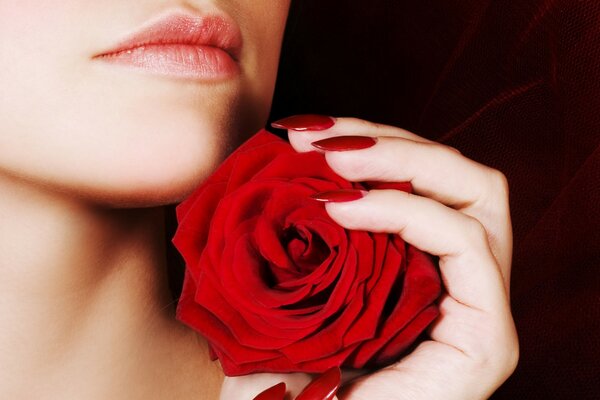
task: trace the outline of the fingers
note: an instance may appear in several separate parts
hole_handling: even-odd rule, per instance
[[[490,311],[505,307],[507,300],[499,268],[491,252],[485,230],[478,220],[443,205],[435,200],[396,190],[371,190],[365,197],[352,201],[336,203],[326,203],[327,212],[338,223],[348,229],[395,233],[399,234],[405,241],[428,253],[438,256],[442,276],[448,293],[459,302],[472,308]]]
[[[292,130],[289,135],[290,142],[297,151],[324,151],[328,163],[336,173],[350,181],[376,181],[399,182],[410,181],[415,193],[431,198],[479,220],[485,228],[492,252],[499,264],[507,293],[510,285],[510,269],[512,257],[512,231],[507,180],[501,172],[464,157],[455,149],[426,139],[402,129],[353,118],[339,118],[331,120],[329,124],[312,125],[311,129],[303,131]],[[376,139],[376,142],[359,139],[357,135]],[[327,138],[333,138],[320,143],[317,148],[312,143]],[[339,136],[355,139],[353,144]],[[333,151],[341,148],[345,150],[360,149],[356,151]],[[297,129],[299,125],[289,124],[293,128]]]
[[[442,144],[419,142],[399,137],[378,137],[375,143],[356,140],[362,137],[352,136],[353,142],[338,137],[317,142],[320,149],[325,149],[327,162],[337,174],[351,181],[411,182],[414,192],[456,209],[479,220],[486,228],[489,242],[502,270],[507,289],[509,284],[512,253],[512,235],[510,219],[508,185],[505,176],[500,172],[469,159]],[[335,151],[335,149],[351,147],[354,142],[354,148],[364,146],[356,151]],[[346,147],[339,147],[340,142]]]
[[[341,202],[327,202],[325,205],[330,216],[338,223],[348,229],[365,230],[379,232],[397,233],[407,242],[422,250],[439,257],[440,271],[448,294],[440,300],[440,316],[430,329],[430,336],[434,340],[425,345],[433,351],[412,353],[393,368],[394,372],[416,370],[418,374],[409,377],[409,381],[418,381],[419,374],[427,373],[432,377],[426,382],[443,382],[450,375],[456,374],[457,395],[449,398],[463,398],[462,390],[473,385],[476,380],[484,390],[494,388],[506,379],[514,369],[518,355],[518,342],[506,292],[498,264],[491,252],[484,227],[478,220],[429,198],[397,190],[372,190],[359,199]],[[347,399],[361,398],[358,389]],[[366,393],[374,389],[372,385],[352,387],[368,387]],[[393,398],[390,391],[380,398]],[[320,199],[327,198],[327,194],[320,194]],[[465,385],[459,384],[464,377]]]
[[[502,187],[502,177],[499,172],[460,155],[457,150],[426,139],[402,129],[351,118],[337,118],[333,126],[323,131],[297,131],[289,135],[290,142],[297,151],[306,151],[319,150],[311,144],[324,138],[340,136],[366,136],[378,138],[373,146],[357,151],[333,151],[326,154],[329,165],[341,176],[352,181],[360,181],[377,180],[393,182],[411,181],[415,192],[430,197],[455,208],[465,208],[481,200],[492,183]]]
[[[509,305],[508,294],[512,253],[512,235],[506,178],[500,172],[462,156],[457,150],[425,139],[401,129],[355,119],[337,118],[320,127],[316,126],[304,131],[297,131],[297,125],[289,135],[290,141],[297,151],[323,151],[329,165],[340,175],[350,181],[412,182],[414,194],[396,190],[373,190],[363,193],[318,194],[317,198],[325,202],[329,215],[339,224],[348,229],[395,233],[414,246],[439,258],[440,269],[447,293],[440,301],[440,316],[430,328],[431,341],[426,341],[398,364],[370,377],[357,380],[346,393],[341,394],[344,399],[364,398],[361,393],[382,393],[384,398],[391,398],[398,392],[384,389],[392,380],[405,383],[397,387],[408,389],[414,384],[415,393],[436,393],[422,398],[440,398],[449,392],[448,375],[455,384],[455,399],[463,398],[479,384],[482,393],[488,394],[511,373],[518,357],[518,343]],[[389,379],[383,377],[386,373],[395,376]]]

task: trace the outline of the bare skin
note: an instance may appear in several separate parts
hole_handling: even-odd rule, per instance
[[[86,207],[57,193],[50,194],[15,179],[1,177],[2,195],[0,199],[0,294],[0,383],[1,398],[19,399],[61,399],[74,398],[97,399],[217,399],[223,378],[219,365],[209,360],[205,341],[176,320],[167,282],[162,208],[141,209],[134,212]]]
[[[0,59],[4,61],[0,74],[0,274],[0,399],[217,399],[223,377],[220,367],[208,359],[206,342],[176,319],[167,284],[163,206],[181,201],[198,186],[236,145],[265,124],[271,104],[289,1],[196,0],[144,1],[103,0],[83,3],[79,0],[19,1],[0,0]],[[176,13],[198,18],[205,15],[228,15],[240,29],[243,45],[238,61],[241,73],[222,81],[210,82],[155,75],[99,61],[96,56],[151,20]]]

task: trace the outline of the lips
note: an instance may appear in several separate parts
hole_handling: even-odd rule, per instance
[[[97,60],[124,66],[155,74],[188,79],[214,80],[231,78],[239,73],[239,59],[242,46],[241,34],[238,25],[227,15],[210,15],[198,16],[180,12],[167,15],[147,25],[120,42],[114,48],[92,57]]]

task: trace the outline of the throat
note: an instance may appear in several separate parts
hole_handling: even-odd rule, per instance
[[[217,399],[222,376],[218,365],[209,360],[206,342],[175,319],[175,309],[168,286],[163,208],[121,210],[103,209],[0,176],[0,322],[0,398],[88,399],[127,398],[162,399],[166,398]]]

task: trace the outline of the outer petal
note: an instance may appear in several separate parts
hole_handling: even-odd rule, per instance
[[[190,268],[193,272],[199,269],[197,265],[200,256],[206,245],[209,231],[209,227],[212,221],[213,213],[222,197],[226,187],[226,183],[216,183],[206,186],[206,190],[199,192],[196,199],[197,205],[188,207],[186,215],[180,214],[178,228],[172,240],[172,242],[183,257],[188,268]]]
[[[300,371],[310,373],[321,373],[332,367],[341,365],[351,352],[354,350],[355,346],[344,349],[332,356],[317,359],[301,363],[295,363],[288,359],[282,355],[280,357],[265,361],[239,364],[232,362],[224,353],[219,353],[219,357],[224,371],[227,376],[235,376],[258,372],[276,372],[281,373],[296,372]]]
[[[209,279],[200,279],[195,297],[195,301],[204,308],[209,311],[221,321],[228,329],[230,336],[233,336],[238,344],[236,347],[245,347],[263,350],[270,350],[279,348],[294,342],[295,338],[291,337],[283,338],[270,335],[265,335],[258,331],[243,318],[239,311],[230,304],[228,299],[221,294],[221,288],[215,287]],[[219,343],[219,339],[214,339],[215,342]]]
[[[248,362],[263,362],[278,357],[277,351],[263,351],[242,346],[239,343],[232,335],[229,329],[221,320],[206,309],[198,304],[194,299],[197,289],[193,281],[186,276],[184,283],[183,291],[177,309],[176,318],[204,335],[211,345],[212,349],[217,353],[216,349],[226,349],[232,360],[237,363]]]

